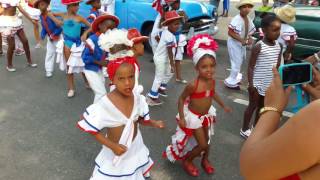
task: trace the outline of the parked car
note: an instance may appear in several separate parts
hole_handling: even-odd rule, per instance
[[[304,6],[297,6],[296,9],[297,14],[296,15],[296,22],[291,25],[296,29],[298,36],[298,38],[295,46],[293,52],[293,58],[299,60],[304,59],[304,58],[314,54],[316,52],[320,51],[320,7]],[[260,26],[261,20],[260,16],[263,12],[255,11],[255,17],[254,22],[255,26],[259,28]],[[269,12],[267,13],[271,13],[273,12]],[[258,32],[257,35],[258,37]]]
[[[152,30],[153,25],[157,15],[157,12],[152,8],[152,4],[153,0],[116,0],[116,11],[115,9],[116,14],[120,19],[120,23],[119,28],[137,28],[144,35],[149,36]],[[188,22],[183,26],[183,33],[187,36],[188,40],[192,34],[207,33],[214,35],[218,32],[218,28],[216,25],[216,7],[207,3],[200,2],[195,0],[181,0],[181,7],[186,13],[189,18]],[[66,12],[66,7],[61,4],[61,0],[51,0],[51,10],[55,12]],[[90,7],[83,2],[80,5],[79,14],[83,16],[83,17],[87,17],[90,11]],[[190,31],[190,27],[192,33],[188,34]]]

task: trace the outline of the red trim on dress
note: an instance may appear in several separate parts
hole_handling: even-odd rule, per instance
[[[81,130],[88,133],[93,135],[97,135],[99,132],[88,130],[86,130],[83,128],[78,124],[77,123],[77,127]]]
[[[152,169],[154,165],[154,162],[143,174],[144,177],[149,171],[150,173],[151,168]]]

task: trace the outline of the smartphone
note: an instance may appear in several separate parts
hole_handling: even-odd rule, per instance
[[[309,63],[292,63],[294,64],[289,64],[281,65],[279,68],[280,77],[283,83],[283,86],[291,86],[303,84],[312,82],[312,65]]]

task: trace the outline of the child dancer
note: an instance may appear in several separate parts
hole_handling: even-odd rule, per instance
[[[214,168],[210,163],[208,158],[209,154],[209,150],[210,136],[213,135],[213,127],[215,122],[216,110],[211,104],[213,99],[223,108],[226,113],[231,111],[230,107],[225,106],[218,95],[215,91],[215,83],[214,76],[216,64],[216,56],[215,52],[218,48],[217,44],[210,36],[205,34],[206,35],[197,35],[190,39],[187,50],[189,55],[193,56],[193,62],[198,73],[198,76],[194,83],[189,83],[184,90],[179,99],[178,104],[178,109],[179,113],[176,117],[178,124],[176,132],[172,137],[172,144],[167,147],[164,155],[169,161],[174,162],[177,160],[183,160],[183,167],[188,174],[192,176],[199,176],[199,171],[193,163],[193,160],[198,156],[202,156],[201,165],[208,174],[214,173]]]
[[[34,24],[36,23],[31,18],[23,9],[20,5],[19,2],[21,0],[0,0],[0,3],[3,9],[4,9],[2,14],[0,17],[0,33],[7,38],[8,47],[7,54],[7,65],[6,69],[10,72],[15,72],[16,70],[13,66],[12,62],[13,58],[13,55],[15,47],[15,38],[14,40],[15,35],[17,35],[23,44],[23,47],[26,53],[27,61],[29,67],[37,67],[37,65],[32,62],[29,45],[28,40],[24,32],[23,28],[22,19],[20,19],[17,15],[17,7],[21,13]]]
[[[229,25],[229,29],[228,33],[229,37],[227,43],[230,60],[231,66],[231,71],[229,76],[224,82],[227,88],[233,89],[240,90],[239,83],[241,82],[242,76],[240,72],[242,63],[246,58],[246,46],[252,44],[252,40],[251,36],[255,31],[255,27],[252,20],[248,16],[248,15],[253,7],[254,6],[251,0],[241,0],[236,7],[240,10],[240,14],[239,14],[233,18]]]
[[[35,47],[37,49],[41,47],[41,40],[40,36],[39,27],[38,23],[40,19],[40,10],[37,8],[35,8],[34,4],[36,0],[26,0],[24,1],[28,4],[25,7],[26,12],[27,12],[34,21],[36,22],[38,22],[33,25],[34,29],[33,29],[36,42],[37,43]]]
[[[84,71],[85,75],[88,80],[89,84],[93,91],[95,95],[94,99],[94,103],[98,101],[100,98],[106,94],[105,83],[105,79],[102,72],[102,68],[107,66],[106,56],[106,52],[101,49],[98,44],[99,36],[104,33],[110,29],[113,29],[117,27],[119,23],[119,19],[115,16],[106,14],[98,17],[93,21],[92,26],[92,31],[94,34],[89,37],[86,41],[86,47],[82,55],[82,58],[85,64],[85,68]]]
[[[278,41],[283,47],[283,57],[282,64],[286,61],[291,60],[292,52],[297,38],[297,34],[295,28],[288,24],[291,24],[295,22],[296,18],[295,19],[296,12],[295,8],[290,5],[285,5],[285,6],[278,8],[274,9],[274,11],[276,15],[282,22],[281,26],[280,35],[278,39]]]
[[[44,39],[47,35],[47,48],[45,60],[45,65],[46,77],[51,78],[54,70],[54,65],[56,53],[56,46],[61,37],[62,30],[61,25],[62,27],[62,22],[56,18],[47,10],[49,5],[50,5],[50,0],[35,0],[33,6],[34,4],[34,8],[39,9],[41,13],[40,17],[41,25],[42,25],[41,38]]]
[[[67,13],[57,13],[53,15],[59,16],[63,18],[63,23],[62,30],[63,28],[64,50],[63,48],[64,53],[64,57],[67,63],[67,74],[68,90],[67,97],[71,98],[75,95],[75,91],[74,78],[73,73],[79,73],[83,71],[84,64],[81,58],[82,52],[84,49],[84,42],[87,38],[87,34],[91,31],[91,27],[90,23],[85,19],[77,14],[77,12],[79,9],[79,3],[82,0],[62,0],[62,4],[67,5]],[[81,32],[81,23],[85,24],[86,26],[90,27],[88,30],[84,32],[82,36],[80,36]],[[83,78],[86,84],[86,87],[89,88],[89,86],[84,74],[82,73]]]
[[[148,105],[145,98],[141,93],[143,92],[143,86],[139,84],[139,77],[140,67],[137,60],[138,57],[144,55],[144,47],[143,42],[149,38],[145,36],[141,36],[138,30],[134,29],[129,29],[128,31],[124,30],[115,29],[107,32],[99,37],[99,43],[100,47],[109,53],[108,60],[112,61],[118,58],[122,58],[133,57],[135,69],[135,84],[133,90],[135,94],[141,95],[141,107],[143,107],[143,118],[146,120],[150,120],[149,109]],[[115,85],[111,83],[110,86],[110,93],[115,89]]]
[[[148,174],[153,165],[148,148],[144,144],[139,128],[138,123],[158,128],[163,128],[165,124],[161,121],[157,121],[151,120],[147,121],[143,120],[141,112],[142,112],[140,95],[133,93],[133,90],[135,82],[134,73],[135,75],[135,59],[132,57],[126,57],[124,58],[118,58],[109,62],[108,69],[109,78],[115,86],[114,90],[102,98],[96,103],[88,107],[84,113],[82,120],[78,122],[78,127],[84,131],[93,135],[99,143],[103,145],[102,149],[95,160],[95,167],[90,180],[113,179],[116,177],[118,178],[130,180],[140,180],[150,175]],[[107,129],[107,136],[102,133],[102,129]]]
[[[263,40],[257,42],[255,46],[253,47],[249,63],[248,70],[248,79],[249,85],[248,89],[249,93],[249,104],[244,114],[244,117],[242,129],[240,131],[240,135],[245,138],[250,137],[251,131],[249,128],[250,121],[253,114],[256,110],[256,117],[253,125],[254,127],[259,118],[259,110],[263,107],[264,103],[264,98],[266,90],[269,87],[273,77],[272,68],[280,65],[281,50],[281,46],[277,40],[280,34],[281,22],[274,16],[266,15],[262,20],[261,25],[264,35]]]
[[[164,26],[168,26],[168,28],[163,31],[156,51],[154,55],[155,71],[155,78],[152,87],[147,96],[147,101],[150,106],[161,105],[162,103],[159,98],[159,94],[165,97],[167,96],[166,92],[165,92],[168,81],[169,82],[173,75],[175,67],[174,63],[173,48],[177,47],[176,39],[174,33],[178,31],[180,24],[180,22],[183,17],[179,15],[176,11],[170,11],[165,14],[165,21],[161,24]]]
[[[87,16],[87,20],[91,25],[95,19],[101,15],[100,9],[101,7],[101,1],[99,0],[89,0],[85,3],[88,5],[91,5],[92,7],[91,11],[90,9],[90,14],[88,18]]]

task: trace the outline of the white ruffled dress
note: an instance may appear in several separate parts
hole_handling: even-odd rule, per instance
[[[141,107],[142,100],[139,95],[134,95],[134,105],[131,116],[128,118],[119,110],[116,107],[107,96],[102,97],[98,102],[88,107],[83,115],[83,119],[78,122],[78,127],[84,131],[93,134],[97,134],[104,128],[112,128],[125,125],[125,126],[120,139],[118,143],[124,145],[128,148],[127,152],[120,156],[116,156],[111,149],[103,145],[102,148],[95,160],[95,167],[90,180],[106,180],[110,179],[129,180],[138,180],[145,179],[145,177],[149,172],[153,165],[148,148],[145,146],[139,129],[137,129],[137,134],[134,140],[133,138],[134,128],[134,122],[138,120],[138,118],[142,116],[143,110]]]

